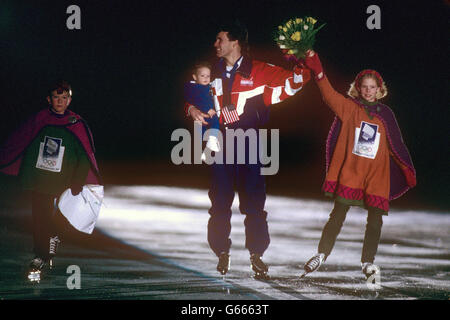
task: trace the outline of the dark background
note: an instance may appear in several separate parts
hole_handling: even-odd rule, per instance
[[[213,43],[215,39],[217,22],[223,18],[238,17],[248,26],[252,57],[291,69],[271,37],[278,25],[289,18],[310,15],[327,24],[318,34],[315,50],[319,53],[326,73],[336,90],[344,94],[357,73],[363,69],[372,68],[380,72],[388,85],[389,95],[382,101],[393,109],[416,168],[418,186],[391,205],[449,211],[448,75],[449,1],[422,1],[229,1],[221,3],[210,1],[11,1],[1,0],[0,5],[0,37],[1,113],[0,142],[4,141],[10,132],[34,112],[46,107],[47,88],[60,76],[71,82],[74,94],[71,108],[87,120],[94,134],[98,161],[106,184],[154,184],[207,187],[207,167],[189,165],[176,166],[171,163],[170,152],[175,143],[169,138],[176,128],[192,128],[192,123],[183,115],[182,83],[189,79],[189,68],[195,60],[214,57]],[[314,83],[310,82],[296,97],[273,107],[268,127],[280,129],[280,170],[277,176],[268,176],[268,193],[323,198],[320,188],[325,174],[325,140],[334,115],[323,102]],[[67,30],[66,25],[66,7],[76,3],[81,9],[81,30]],[[366,27],[367,7],[375,3],[381,7],[381,30],[370,30]],[[3,190],[12,190],[15,180],[4,176],[0,180]]]

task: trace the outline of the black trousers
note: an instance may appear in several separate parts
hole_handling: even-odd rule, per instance
[[[40,257],[46,260],[49,260],[49,251],[50,237],[56,236],[61,237],[61,224],[60,219],[64,218],[55,206],[54,202],[57,197],[56,195],[49,195],[33,191],[31,194],[32,208],[32,219],[34,252],[36,256]]]
[[[319,243],[318,250],[319,253],[324,253],[327,258],[330,254],[336,241],[337,237],[340,232],[350,206],[341,203],[337,201],[335,201],[334,207],[331,213],[328,221],[323,229],[321,239]],[[368,214],[366,228],[363,245],[361,259],[362,263],[369,262],[373,264],[380,240],[382,225],[382,216],[378,209],[368,208]]]

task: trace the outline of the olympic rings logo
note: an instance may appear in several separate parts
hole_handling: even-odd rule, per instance
[[[56,166],[56,161],[54,160],[47,159],[43,159],[43,163],[47,165],[48,166],[52,167]]]
[[[358,148],[360,152],[372,152],[372,147],[368,146],[359,146],[359,148]]]

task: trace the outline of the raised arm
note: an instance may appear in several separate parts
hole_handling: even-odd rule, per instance
[[[318,55],[313,51],[309,51],[305,60],[306,66],[311,70],[314,75],[314,78],[321,92],[324,101],[335,113],[341,120],[344,120],[351,115],[354,110],[356,106],[354,103],[350,103],[349,104],[350,100],[341,94],[334,90],[324,72]]]

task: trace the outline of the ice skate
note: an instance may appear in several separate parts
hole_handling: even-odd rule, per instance
[[[225,275],[228,271],[230,267],[230,256],[228,253],[224,252],[222,252],[219,257],[219,260],[217,266],[217,270],[221,275],[225,276]]]
[[[268,266],[261,260],[261,256],[257,254],[251,254],[250,258],[252,271],[253,270],[255,273],[254,277],[255,279],[264,280],[270,280],[270,276],[266,273],[268,273]]]
[[[53,236],[55,237],[51,237],[49,243],[49,267],[51,270],[54,266],[53,259],[56,254],[59,244],[60,246],[61,241],[58,236]]]
[[[361,263],[362,272],[363,272],[366,277],[366,279],[369,279],[372,275],[376,274],[380,274],[380,267],[372,263],[368,262],[364,263]]]
[[[36,258],[32,259],[29,266],[28,275],[27,277],[30,282],[35,283],[39,283],[41,279],[41,273],[43,269],[45,266],[45,262],[43,259],[39,257],[34,257]]]
[[[315,271],[320,267],[323,262],[325,258],[325,254],[321,253],[319,253],[315,255],[304,265],[304,272],[300,275],[300,279],[304,277],[308,274]]]

